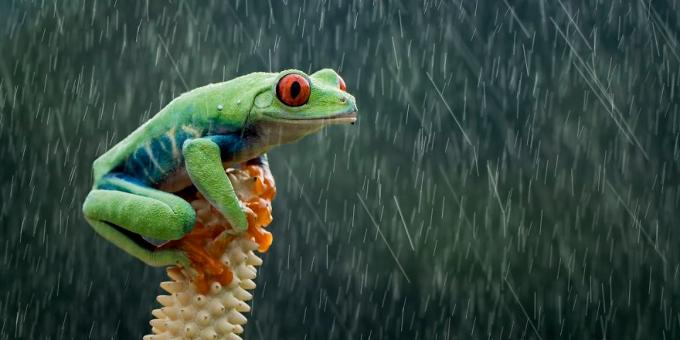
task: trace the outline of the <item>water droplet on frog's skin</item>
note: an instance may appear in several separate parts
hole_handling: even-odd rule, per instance
[[[237,100],[236,104],[239,105],[240,105],[241,101],[242,100]]]
[[[222,111],[224,107],[223,106],[222,104],[218,104],[217,106],[217,110]]]

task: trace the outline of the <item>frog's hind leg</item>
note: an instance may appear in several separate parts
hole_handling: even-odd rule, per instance
[[[190,268],[190,262],[187,256],[180,250],[173,249],[171,250],[155,250],[153,246],[145,241],[138,235],[121,228],[117,228],[109,223],[92,219],[86,216],[86,219],[93,228],[98,234],[124,251],[151,266],[158,267],[173,265],[180,265],[185,268]]]
[[[189,203],[177,196],[147,186],[122,176],[108,175],[100,183],[97,189],[92,190],[87,197],[83,206],[84,215],[93,228],[103,237],[122,249],[146,263],[155,266],[161,266],[179,263],[187,265],[186,257],[180,250],[171,250],[155,251],[153,246],[143,240],[142,236],[165,240],[173,240],[178,239],[191,230],[195,222],[195,212]]]

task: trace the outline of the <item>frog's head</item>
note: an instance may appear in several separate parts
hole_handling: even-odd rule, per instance
[[[292,142],[317,131],[328,125],[339,124],[354,124],[357,119],[357,109],[355,98],[346,91],[346,86],[342,78],[334,71],[330,69],[323,69],[313,74],[309,75],[297,70],[287,70],[271,76],[269,84],[255,95],[250,113],[256,126],[263,136],[263,142],[269,146]]]

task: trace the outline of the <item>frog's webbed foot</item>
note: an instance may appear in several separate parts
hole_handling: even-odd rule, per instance
[[[244,171],[251,176],[251,180],[255,182],[251,186],[246,192],[248,191],[252,192],[251,196],[258,196],[271,201],[276,194],[276,188],[274,179],[270,169],[267,155],[264,154],[260,156],[244,162],[241,166]],[[249,201],[249,198],[244,199]]]

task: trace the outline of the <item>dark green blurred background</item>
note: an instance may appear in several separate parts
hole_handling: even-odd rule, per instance
[[[3,1],[0,11],[0,339],[139,338],[150,331],[148,324],[165,270],[147,267],[96,236],[80,215],[80,206],[91,185],[90,166],[93,160],[185,90],[252,72],[297,68],[309,72],[331,66],[343,76],[360,109],[359,125],[334,128],[269,154],[279,193],[274,203],[274,243],[259,271],[253,309],[244,336],[248,339],[601,339],[676,339],[680,337],[679,225],[680,173],[680,90],[679,3],[656,1],[292,1]]]

